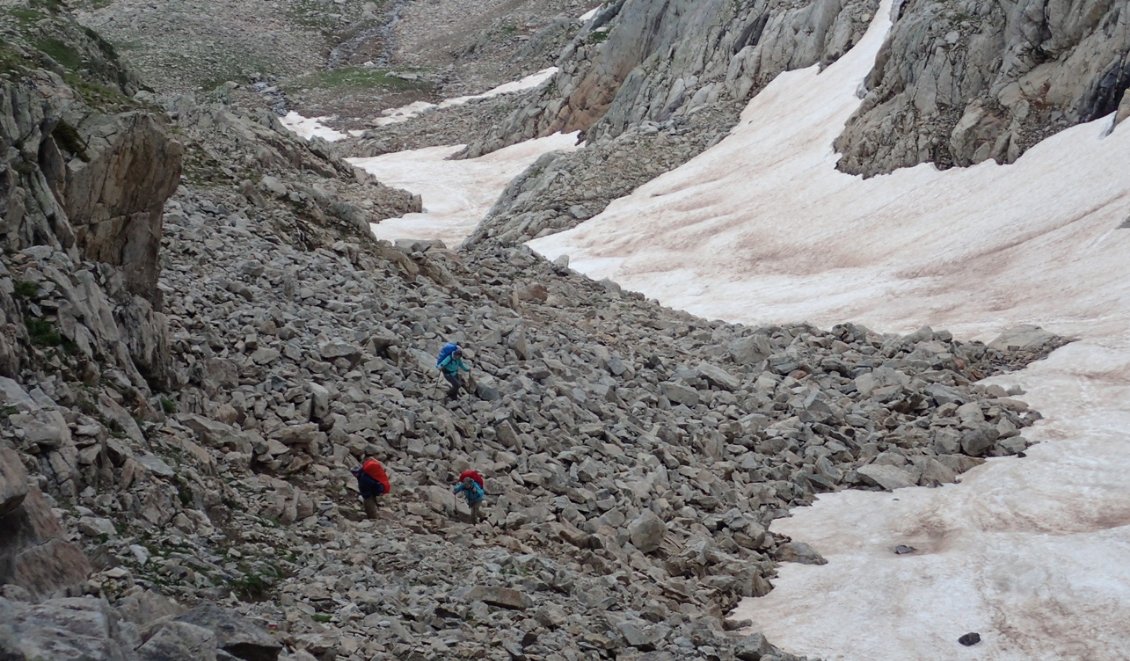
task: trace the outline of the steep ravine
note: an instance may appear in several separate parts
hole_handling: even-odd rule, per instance
[[[269,113],[228,105],[219,97],[136,96],[127,76],[93,34],[75,28],[61,7],[31,2],[38,37],[0,43],[0,208],[4,219],[0,298],[0,657],[19,659],[85,656],[109,659],[547,658],[792,659],[759,635],[734,635],[723,618],[740,599],[770,591],[777,561],[823,562],[807,544],[767,532],[768,524],[821,492],[946,484],[987,457],[1013,455],[1028,447],[1022,431],[1040,416],[1004,389],[975,382],[1040,358],[1063,341],[1032,331],[1023,349],[958,341],[941,329],[892,336],[847,323],[824,331],[802,323],[756,328],[696,318],[543,260],[526,248],[484,241],[462,254],[425,244],[397,246],[371,239],[368,222],[420,208],[420,200],[380,185],[327,152],[290,136]],[[381,457],[394,484],[377,521],[362,521],[350,469],[366,454]],[[459,402],[444,402],[432,352],[446,339],[465,343],[475,382]],[[456,514],[450,479],[468,465],[485,472],[490,495],[484,524],[468,525]],[[858,17],[797,10],[824,30],[809,55],[848,46]],[[59,34],[83,46],[61,51]],[[709,17],[687,9],[688,26]],[[661,42],[674,26],[648,33]]]

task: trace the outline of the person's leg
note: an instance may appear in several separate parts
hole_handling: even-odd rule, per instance
[[[481,502],[477,502],[470,506],[471,514],[471,520],[472,524],[477,524],[481,521],[480,508]]]
[[[363,505],[368,519],[376,519],[378,510],[375,496],[371,496],[363,499]]]
[[[446,372],[444,372],[444,377],[451,386],[447,393],[447,399],[453,399],[458,397],[461,383],[458,375]]]

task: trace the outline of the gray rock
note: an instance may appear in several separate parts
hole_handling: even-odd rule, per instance
[[[118,618],[105,600],[90,598],[69,598],[49,600],[38,604],[23,604],[0,598],[0,657],[15,659],[88,659],[92,661],[124,661],[130,648],[118,637]]]
[[[247,661],[277,661],[282,645],[276,639],[250,620],[236,613],[213,604],[204,604],[176,617],[175,621],[188,623],[212,631],[215,635],[218,648],[238,658]]]
[[[776,555],[777,559],[784,562],[794,562],[803,564],[818,565],[826,564],[828,562],[823,557],[810,546],[804,542],[792,541],[779,546]]]
[[[29,487],[26,472],[18,454],[11,449],[0,447],[0,518],[21,506],[28,492]]]
[[[172,621],[162,624],[137,650],[138,658],[147,661],[165,661],[171,659],[199,659],[205,661],[216,660],[217,637],[210,629],[185,622]]]
[[[628,534],[633,546],[643,553],[650,553],[658,549],[662,543],[667,531],[667,526],[652,510],[645,510],[628,524]]]
[[[521,591],[512,588],[484,586],[474,586],[462,597],[466,601],[481,601],[491,605],[514,610],[523,610],[533,606],[533,601],[528,595]]]
[[[708,381],[713,385],[726,390],[732,391],[738,389],[740,385],[740,380],[723,369],[705,362],[699,364],[696,369],[697,374]]]
[[[870,482],[887,490],[891,490],[916,485],[918,480],[913,474],[902,468],[890,465],[869,464],[856,469],[859,474],[867,478]]]
[[[1006,330],[989,343],[990,347],[1000,350],[1038,351],[1050,345],[1055,345],[1059,340],[1058,336],[1045,330],[1038,326],[1030,325],[1020,325]]]
[[[669,400],[674,403],[694,407],[699,403],[699,393],[694,389],[678,383],[672,382],[664,382],[660,384],[660,392]]]
[[[161,477],[168,478],[174,477],[176,473],[170,466],[157,456],[150,453],[147,453],[135,456],[136,461],[155,474]]]

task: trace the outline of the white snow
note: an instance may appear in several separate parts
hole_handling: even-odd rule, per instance
[[[402,122],[434,109],[466,104],[471,101],[485,99],[538,87],[547,81],[558,71],[558,67],[551,67],[526,76],[518,81],[502,84],[481,94],[449,98],[436,104],[421,101],[384,111],[381,117],[374,119],[371,123],[375,126],[382,126]]]
[[[783,565],[769,596],[744,601],[733,618],[750,618],[769,639],[791,652],[833,659],[1130,659],[1130,288],[1130,230],[1115,229],[1130,215],[1130,121],[1110,132],[1111,117],[1073,128],[1046,140],[1009,167],[992,163],[940,172],[928,164],[865,180],[837,172],[832,143],[860,101],[855,96],[889,27],[890,0],[884,0],[876,21],[856,48],[822,73],[812,68],[782,75],[750,102],[732,135],[688,164],[649,183],[570,232],[531,241],[530,245],[551,259],[568,253],[572,267],[704,316],[753,323],[811,321],[826,327],[849,319],[883,331],[908,331],[924,325],[953,330],[960,338],[989,339],[1008,326],[1027,322],[1082,339],[1021,372],[995,379],[1027,390],[1023,398],[1047,417],[1024,435],[1037,442],[1025,458],[994,459],[962,476],[962,484],[935,489],[909,488],[890,493],[844,492],[820,497],[816,504],[774,524],[772,529],[813,544],[830,562],[822,566]],[[979,631],[984,642],[966,650],[955,641],[967,631]],[[910,556],[891,553],[900,542],[920,549]]]
[[[331,117],[306,118],[294,111],[290,111],[286,116],[280,118],[280,122],[287,128],[304,139],[308,140],[314,137],[320,137],[330,142],[344,139],[347,135],[322,124],[325,121],[335,119]]]
[[[546,152],[575,150],[577,133],[555,135],[520,143],[475,159],[445,160],[462,149],[463,145],[433,147],[366,158],[353,158],[347,160],[373,174],[382,183],[407,190],[422,197],[424,211],[372,224],[373,234],[382,239],[438,239],[453,247],[462,242],[474,229],[512,179]]]

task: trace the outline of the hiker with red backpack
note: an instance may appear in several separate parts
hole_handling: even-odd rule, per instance
[[[462,492],[470,509],[470,519],[472,524],[477,524],[480,519],[479,508],[485,497],[485,485],[483,477],[478,471],[470,469],[462,472],[459,476],[459,483],[453,488],[453,493],[458,494]]]
[[[361,466],[352,469],[351,471],[357,480],[360,493],[367,518],[374,520],[377,516],[377,498],[390,492],[390,484],[388,476],[382,464],[374,458],[366,457]]]
[[[447,393],[447,400],[457,399],[460,390],[464,385],[459,372],[470,372],[469,368],[462,362],[462,348],[456,343],[446,343],[441,349],[437,358],[436,366],[440,369],[443,376],[451,386]]]

